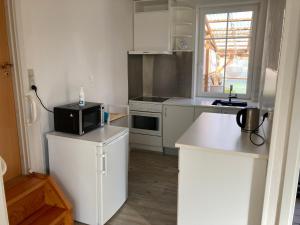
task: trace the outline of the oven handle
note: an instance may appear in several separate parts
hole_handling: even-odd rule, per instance
[[[148,116],[161,118],[161,112],[152,112],[136,111],[132,111],[134,110],[130,111],[129,115],[130,113],[130,116],[138,115],[136,116]]]

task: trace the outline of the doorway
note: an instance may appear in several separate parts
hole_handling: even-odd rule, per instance
[[[5,12],[5,4],[4,0],[0,0],[0,153],[1,157],[5,160],[8,168],[6,174],[4,178],[5,181],[9,180],[22,174],[21,160],[20,153],[19,140],[17,124],[15,101],[13,86],[12,70],[12,66],[8,39],[7,24]]]

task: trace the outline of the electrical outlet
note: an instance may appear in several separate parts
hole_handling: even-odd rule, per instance
[[[31,90],[31,86],[34,85],[36,85],[35,82],[34,70],[32,69],[28,69],[27,73],[28,72],[29,89]]]

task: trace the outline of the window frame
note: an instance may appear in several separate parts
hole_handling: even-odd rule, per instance
[[[254,67],[255,63],[254,61],[256,45],[257,36],[258,20],[258,8],[259,10],[258,4],[254,4],[248,5],[240,5],[222,6],[204,7],[198,9],[197,23],[198,31],[196,47],[198,54],[197,64],[198,64],[196,72],[196,80],[197,84],[195,85],[196,89],[196,97],[212,97],[225,98],[229,95],[225,93],[212,93],[203,91],[203,80],[204,72],[203,74],[204,64],[203,66],[204,60],[204,53],[203,48],[204,50],[205,34],[205,26],[204,19],[206,14],[228,13],[232,12],[253,11],[252,36],[251,34],[250,41],[251,45],[249,57],[248,70],[248,74],[246,94],[237,94],[237,97],[241,99],[251,99],[254,82],[253,80],[255,76],[254,74]]]

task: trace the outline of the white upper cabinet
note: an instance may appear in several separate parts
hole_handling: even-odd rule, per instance
[[[139,53],[170,53],[173,51],[193,51],[194,47],[194,28],[195,16],[194,9],[189,6],[179,6],[170,0],[141,0],[134,2],[134,52]]]
[[[148,1],[136,1],[134,4],[134,11],[135,9],[134,18],[134,51],[155,51],[159,52],[164,51],[171,51],[170,38],[170,31],[171,29],[170,25],[169,6],[168,0],[150,0]]]

